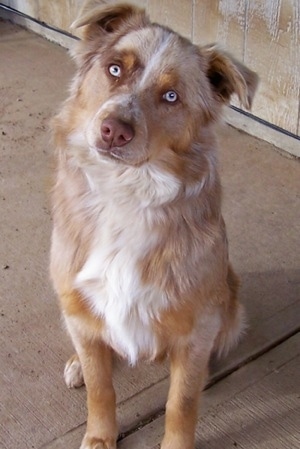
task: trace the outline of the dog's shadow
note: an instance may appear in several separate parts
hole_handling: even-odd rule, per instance
[[[210,370],[212,377],[222,376],[221,372],[224,366],[228,365],[227,371],[235,370],[234,364],[240,366],[262,354],[292,334],[297,328],[297,314],[299,298],[300,270],[249,273],[245,273],[240,276],[241,280],[240,298],[246,309],[247,324],[246,331],[236,349],[234,350],[224,359],[219,360],[214,356],[211,361],[210,366]]]
[[[252,415],[248,410],[244,410],[239,407],[237,414],[232,414],[230,409],[227,413],[227,423],[222,423],[222,427],[215,426],[213,422],[210,423],[210,429],[215,427],[217,435],[213,437],[209,436],[206,438],[201,435],[197,436],[195,449],[223,449],[263,447],[276,448],[280,448],[283,441],[288,444],[290,449],[295,449],[298,447],[296,425],[291,425],[293,410],[278,411],[275,402],[265,407],[265,410],[260,409],[261,413],[256,412]],[[254,410],[256,406],[260,405],[255,401],[252,406]],[[242,422],[240,416],[244,416],[244,421]],[[282,395],[287,394],[283,390]],[[266,417],[266,413],[271,413],[267,416]],[[294,432],[290,431],[294,428]]]
[[[226,449],[244,447],[247,439],[247,447],[273,446],[274,442],[278,441],[277,448],[282,439],[289,439],[292,449],[295,437],[291,431],[294,414],[293,410],[296,406],[296,386],[292,381],[288,381],[288,376],[280,375],[280,369],[276,371],[276,365],[280,366],[280,361],[276,361],[276,353],[274,353],[274,371],[266,378],[263,374],[253,387],[246,388],[241,393],[236,386],[237,395],[217,406],[214,420],[211,413],[206,417],[205,412],[200,420],[199,433],[197,440],[196,449]],[[246,273],[241,276],[241,299],[246,308],[248,321],[248,330],[238,347],[224,360],[218,360],[214,357],[211,361],[211,382],[215,382],[232,371],[238,370],[240,365],[245,365],[243,369],[247,371],[247,363],[261,356],[279,345],[297,330],[297,317],[299,317],[299,296],[300,270],[279,271],[260,273]],[[256,369],[263,369],[263,365],[258,364]],[[211,392],[207,391],[208,397]]]
[[[196,440],[196,449],[223,449],[259,447],[281,448],[284,440],[284,447],[294,448],[299,447],[299,432],[296,427],[299,420],[299,391],[297,382],[299,367],[299,360],[295,358],[286,363],[282,360],[287,357],[281,355],[282,359],[279,363],[274,362],[274,369],[268,369],[269,373],[264,372],[259,375],[257,381],[249,379],[249,388],[240,388],[236,385],[237,395],[231,394],[229,399],[202,416],[198,426]],[[244,372],[243,377],[248,374]],[[236,387],[231,384],[232,389]]]

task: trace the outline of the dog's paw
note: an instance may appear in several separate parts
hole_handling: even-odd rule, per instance
[[[68,360],[65,366],[64,372],[64,376],[65,382],[68,388],[77,388],[81,387],[84,383],[84,380],[81,365],[78,357],[76,353]]]
[[[193,435],[189,434],[191,435],[175,435],[172,437],[164,437],[164,438],[161,444],[160,449],[195,449],[195,444]]]
[[[80,449],[116,449],[116,442],[114,438],[112,439],[102,439],[90,437],[87,434],[84,438],[80,447]]]

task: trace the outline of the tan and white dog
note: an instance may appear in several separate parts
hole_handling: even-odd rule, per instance
[[[143,10],[129,5],[105,5],[94,1],[85,5],[73,26],[83,28],[83,39],[75,46],[74,55],[78,67],[69,98],[53,122],[56,146],[56,181],[53,191],[53,229],[51,259],[51,275],[60,300],[62,312],[76,351],[65,367],[65,381],[69,387],[85,384],[87,389],[88,413],[87,430],[80,449],[116,449],[117,429],[115,412],[116,402],[112,379],[112,353],[116,352],[133,364],[142,359],[153,360],[168,356],[170,360],[171,376],[162,449],[193,449],[199,395],[205,383],[209,359],[212,352],[226,352],[237,340],[243,325],[243,314],[237,298],[238,281],[229,263],[225,227],[221,213],[221,190],[217,167],[216,145],[213,128],[220,116],[223,105],[235,92],[245,107],[250,108],[257,84],[257,76],[229,55],[212,46],[200,48],[166,27],[151,23]]]

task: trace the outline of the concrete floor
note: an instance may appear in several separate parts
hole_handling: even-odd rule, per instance
[[[75,70],[65,50],[29,32],[8,23],[0,22],[0,50],[1,60],[0,87],[0,278],[0,449],[77,449],[83,436],[86,416],[85,389],[71,391],[65,387],[62,376],[64,363],[72,352],[72,347],[64,331],[48,275],[48,259],[51,224],[48,195],[51,178],[51,161],[52,147],[47,124],[66,95],[68,82]],[[242,280],[241,297],[247,308],[250,327],[247,335],[237,349],[223,363],[212,365],[211,386],[205,393],[197,433],[197,449],[227,449],[235,447],[245,449],[295,449],[300,447],[299,381],[300,273],[299,247],[300,223],[300,167],[298,161],[283,157],[269,145],[225,125],[220,131],[220,154],[224,192],[224,213],[228,229],[232,261]],[[134,370],[119,361],[115,361],[115,374],[120,428],[123,433],[119,446],[124,449],[158,449],[163,429],[163,409],[168,383],[168,370],[166,365],[142,365]]]

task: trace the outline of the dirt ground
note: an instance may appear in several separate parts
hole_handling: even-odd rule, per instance
[[[86,417],[85,389],[69,390],[65,387],[62,375],[64,364],[73,351],[63,327],[55,297],[49,280],[48,267],[51,220],[49,209],[49,193],[52,169],[51,155],[53,151],[49,129],[49,121],[67,94],[67,86],[75,70],[66,50],[10,23],[0,22],[0,237],[0,449],[78,449],[83,435]],[[270,145],[225,125],[220,130],[220,156],[224,195],[224,213],[229,235],[231,259],[242,280],[241,298],[247,309],[249,324],[248,333],[239,346],[226,360],[212,366],[209,389],[205,393],[197,431],[197,449],[227,449],[231,448],[254,449],[295,449],[300,447],[299,381],[300,273],[299,241],[300,231],[300,168],[298,160],[283,157]],[[119,360],[115,361],[115,376],[121,437],[120,449],[158,449],[163,430],[164,406],[168,384],[168,365],[141,365],[133,370]]]

